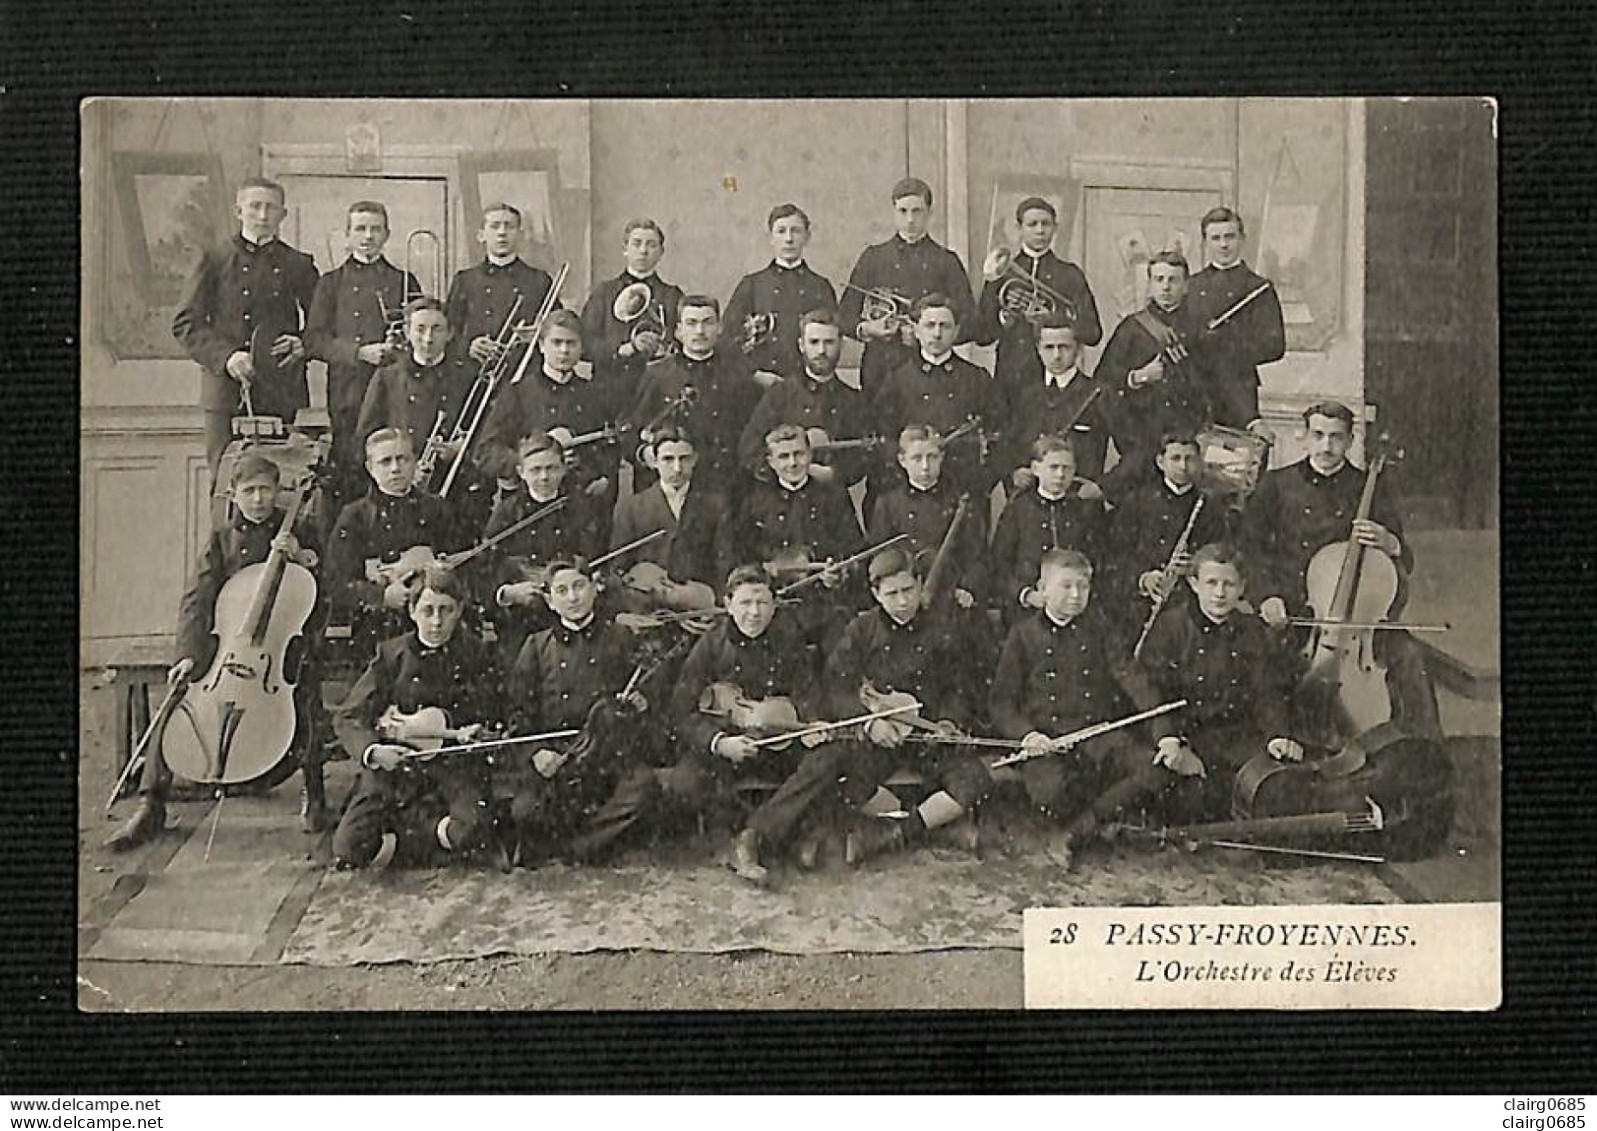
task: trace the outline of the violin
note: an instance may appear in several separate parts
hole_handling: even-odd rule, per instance
[[[428,545],[413,546],[400,553],[393,562],[371,557],[365,561],[365,574],[368,581],[384,586],[400,581],[408,590],[428,567],[456,569],[507,539],[566,506],[566,497],[556,499],[498,533],[462,551],[439,555]]]
[[[882,712],[881,726],[894,740],[893,745],[901,744],[917,733],[946,733],[947,729],[923,717],[919,712],[922,706],[914,695],[908,692],[882,691],[867,679],[861,686],[858,696],[868,712]]]
[[[652,609],[705,613],[717,607],[716,593],[708,584],[696,581],[679,582],[672,579],[664,566],[652,561],[639,561],[621,575],[621,586],[623,593],[641,599]]]
[[[785,738],[804,727],[796,707],[790,699],[776,696],[760,699],[750,699],[737,685],[718,680],[708,685],[701,694],[698,709],[702,714],[726,719],[729,725],[742,733],[762,739],[779,739],[768,744],[784,749],[791,745],[791,738]],[[804,739],[805,745],[812,746],[818,743]]]
[[[871,451],[881,446],[885,442],[883,437],[874,433],[855,438],[834,439],[823,429],[816,427],[806,428],[811,454],[839,451],[854,450]]]
[[[221,785],[243,783],[262,776],[279,764],[292,746],[298,723],[294,702],[295,682],[285,668],[286,650],[303,632],[317,601],[317,584],[310,571],[292,560],[286,546],[306,500],[317,485],[328,442],[322,439],[313,468],[296,490],[266,560],[242,569],[227,580],[216,599],[214,625],[220,644],[212,665],[178,703],[162,740],[162,752],[171,771],[193,782]]]
[[[1366,626],[1386,620],[1399,594],[1399,571],[1391,557],[1377,547],[1365,546],[1350,534],[1346,540],[1322,546],[1310,560],[1305,574],[1309,600],[1320,626],[1312,631],[1305,653],[1309,665],[1294,694],[1298,731],[1309,743],[1331,749],[1393,718],[1386,667],[1376,654],[1374,630]],[[1387,437],[1383,436],[1372,454],[1354,522],[1369,519],[1377,481],[1387,464],[1401,455],[1390,451]]]
[[[484,740],[478,736],[485,733],[495,733],[496,729],[477,724],[454,728],[447,712],[439,707],[424,707],[407,714],[392,706],[379,718],[376,729],[386,744],[408,748],[419,762],[441,755],[491,749],[509,745],[551,741],[577,735],[580,731],[570,728],[529,735],[503,736]]]
[[[921,597],[922,608],[928,608],[941,601],[943,593],[950,588],[948,574],[950,559],[960,528],[967,519],[970,508],[970,495],[963,492],[959,497],[948,527],[931,564],[927,571]]]

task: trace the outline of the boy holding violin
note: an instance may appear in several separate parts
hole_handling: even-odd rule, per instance
[[[757,885],[767,882],[768,870],[761,857],[789,842],[801,820],[819,801],[836,795],[843,749],[821,736],[762,746],[759,741],[794,730],[819,717],[822,699],[810,653],[797,622],[779,611],[775,584],[761,567],[747,564],[732,570],[723,589],[726,615],[694,644],[677,681],[670,706],[683,756],[662,782],[676,804],[701,809],[712,800],[729,796],[736,782],[744,776],[770,777],[782,782],[776,792],[757,808],[734,840],[729,864],[739,876]]]
[[[872,557],[868,577],[877,608],[857,615],[830,656],[825,674],[828,702],[837,718],[853,717],[894,704],[896,697],[911,697],[922,705],[915,713],[869,721],[847,764],[844,800],[869,812],[898,805],[881,783],[905,759],[924,772],[935,791],[904,817],[862,816],[847,834],[844,860],[853,866],[873,855],[916,843],[932,829],[962,821],[966,842],[975,846],[975,827],[969,816],[992,789],[992,777],[983,760],[958,743],[974,722],[976,703],[971,684],[969,647],[952,616],[938,606],[924,608],[922,580],[913,556],[894,546]],[[902,752],[906,742],[917,747],[907,760]]]
[[[1076,549],[1092,560],[1099,560],[1107,521],[1101,492],[1092,481],[1076,479],[1076,457],[1071,437],[1045,433],[1031,444],[1030,485],[1010,501],[1003,511],[993,538],[990,561],[997,602],[1006,624],[1011,623],[1028,611],[1043,608],[1043,599],[1034,586],[1043,554],[1050,549]]]
[[[868,526],[868,537],[874,545],[902,534],[909,536],[905,546],[912,554],[936,555],[942,548],[962,499],[966,499],[965,514],[946,555],[945,580],[960,609],[976,609],[979,596],[985,596],[984,574],[987,545],[986,519],[989,509],[986,500],[963,495],[943,477],[944,446],[941,434],[926,426],[912,425],[903,429],[898,438],[898,461],[904,480],[876,497]]]
[[[513,793],[511,807],[521,867],[533,867],[559,852],[590,859],[615,841],[645,809],[655,785],[650,764],[652,728],[643,721],[650,704],[637,685],[643,672],[634,667],[634,645],[628,632],[594,611],[598,588],[583,558],[563,557],[548,561],[544,597],[555,623],[526,639],[510,675],[511,721],[519,733],[573,729],[582,732],[573,739],[511,754]]]
[[[655,564],[665,570],[667,580],[664,592],[657,594],[667,607],[675,608],[689,595],[681,589],[691,584],[699,595],[708,590],[711,606],[716,602],[715,588],[731,569],[733,557],[733,535],[730,505],[724,493],[696,481],[697,445],[690,433],[677,425],[667,425],[658,430],[644,453],[659,476],[657,483],[622,500],[615,511],[610,548],[620,548],[657,530],[666,530],[668,536],[637,548],[635,562]]]
[[[1397,568],[1398,588],[1390,619],[1399,621],[1407,578],[1414,568],[1413,548],[1404,541],[1401,514],[1384,479],[1378,479],[1367,515],[1360,517],[1360,502],[1367,474],[1347,459],[1353,436],[1354,413],[1342,403],[1322,402],[1309,407],[1303,416],[1309,454],[1296,464],[1266,472],[1244,512],[1243,525],[1250,545],[1263,562],[1258,612],[1270,626],[1285,629],[1290,618],[1313,618],[1313,602],[1328,605],[1333,593],[1310,594],[1308,580],[1310,562],[1327,546],[1348,541],[1386,555]],[[1377,654],[1387,665],[1395,720],[1412,736],[1430,738],[1442,736],[1434,690],[1419,644],[1404,630],[1375,632]],[[1334,586],[1338,570],[1328,571],[1330,586]]]
[[[320,562],[312,532],[281,529],[287,514],[277,503],[282,473],[276,463],[261,454],[247,453],[234,464],[230,489],[232,504],[230,516],[213,530],[180,603],[176,636],[177,658],[167,673],[168,685],[177,685],[206,674],[217,652],[216,603],[225,583],[248,566],[264,563],[274,548],[282,548],[296,564],[314,571]],[[310,626],[285,658],[286,669],[297,674],[295,701],[298,725],[297,743],[303,776],[302,818],[306,832],[321,832],[327,820],[320,745],[315,732],[320,713],[319,685],[310,656],[303,650],[320,618],[314,615]],[[172,777],[158,743],[151,746],[141,778],[141,801],[133,816],[105,842],[112,850],[125,851],[149,841],[165,827],[165,804]]]
[[[1197,600],[1165,608],[1153,624],[1126,684],[1139,711],[1184,698],[1187,707],[1152,719],[1150,726],[1158,744],[1153,762],[1175,776],[1173,807],[1196,819],[1222,819],[1229,810],[1232,784],[1237,770],[1263,750],[1280,761],[1301,761],[1304,748],[1292,735],[1279,651],[1260,619],[1242,612],[1245,568],[1241,552],[1229,545],[1210,543],[1196,551],[1188,584]],[[1128,805],[1139,798],[1127,795],[1121,803]],[[1143,785],[1152,787],[1158,779],[1143,779]]]
[[[549,610],[545,598],[546,564],[558,558],[576,556],[590,558],[598,554],[602,545],[602,525],[593,499],[581,492],[562,492],[569,470],[561,443],[545,432],[535,431],[523,438],[517,448],[517,470],[522,489],[501,497],[495,505],[483,535],[492,539],[520,523],[527,524],[497,545],[484,575],[487,585],[483,603],[496,610],[496,622],[507,664],[514,661],[529,633],[548,626]],[[533,515],[545,511],[544,517],[534,520]]]
[[[384,641],[334,717],[334,727],[343,746],[362,766],[333,837],[333,858],[341,869],[371,866],[381,856],[399,864],[430,865],[477,851],[487,843],[491,830],[487,755],[476,751],[442,752],[428,759],[428,750],[471,744],[498,721],[503,701],[498,670],[488,649],[460,627],[468,591],[455,571],[427,566],[409,596],[407,613],[412,626],[404,635]]]
[[[330,541],[327,568],[328,599],[334,614],[348,617],[363,651],[405,631],[406,615],[419,576],[418,565],[440,553],[462,549],[468,540],[442,500],[415,487],[416,454],[408,435],[396,428],[382,428],[365,438],[365,467],[372,484],[366,496],[345,505],[338,515]]]

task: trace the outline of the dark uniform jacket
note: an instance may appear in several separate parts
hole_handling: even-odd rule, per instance
[[[738,453],[740,462],[749,470],[758,471],[766,466],[766,435],[778,426],[787,425],[824,430],[834,440],[862,438],[867,427],[866,402],[861,392],[839,380],[835,374],[825,381],[815,381],[800,364],[794,375],[765,390],[742,432]],[[835,468],[840,484],[851,484],[864,476],[868,457],[863,449],[854,448],[835,452],[823,451],[815,453],[815,463]]]
[[[1205,343],[1205,353],[1213,385],[1213,406],[1216,423],[1244,429],[1258,414],[1259,365],[1278,360],[1285,354],[1285,335],[1283,315],[1279,298],[1273,286],[1221,325]],[[1266,280],[1242,262],[1224,270],[1211,265],[1192,276],[1187,303],[1197,324],[1205,326]]]
[[[1074,549],[1086,554],[1096,570],[1101,570],[1107,522],[1102,500],[1086,500],[1069,491],[1060,500],[1046,500],[1035,486],[1014,498],[1003,510],[996,530],[989,559],[995,586],[995,600],[1008,621],[1019,611],[1018,597],[1025,588],[1037,585],[1042,555],[1050,549]]]
[[[1119,504],[1111,515],[1106,561],[1100,565],[1106,580],[1113,586],[1117,601],[1131,601],[1141,573],[1165,568],[1202,492],[1195,485],[1181,495],[1174,493],[1161,475],[1156,482],[1139,485]],[[1231,513],[1220,501],[1208,496],[1194,523],[1186,545],[1190,554],[1207,544],[1227,540],[1233,535]],[[1170,599],[1179,599],[1188,588],[1180,583]]]
[[[723,492],[691,483],[684,500],[680,519],[673,514],[658,483],[642,491],[633,493],[617,505],[611,536],[612,549],[661,529],[668,531],[668,536],[639,547],[626,564],[649,560],[664,567],[671,578],[679,582],[698,581],[719,590],[735,563],[736,550],[730,505]]]
[[[574,437],[604,429],[616,423],[622,409],[615,387],[595,377],[585,378],[574,373],[564,385],[556,382],[540,369],[526,373],[520,381],[502,386],[496,395],[475,454],[480,467],[488,474],[501,479],[516,477],[516,447],[533,430],[549,431],[564,426]],[[617,444],[593,440],[570,453],[577,465],[572,487],[580,487],[600,477],[614,476],[620,459]]]
[[[619,694],[627,682],[633,667],[630,634],[612,622],[593,617],[584,627],[574,629],[559,621],[528,638],[516,659],[511,678],[512,721],[517,732],[529,734],[558,729],[581,728],[593,704],[602,696]]]
[[[579,491],[565,495],[566,505],[514,534],[490,551],[491,560],[482,573],[490,581],[483,595],[485,603],[492,604],[499,586],[528,579],[524,571],[558,557],[580,555],[591,560],[602,552],[602,529],[599,515],[590,499]],[[484,532],[484,538],[491,538],[548,505],[536,501],[524,487],[502,497],[495,503]]]
[[[1178,699],[1188,699],[1188,707],[1153,718],[1149,724],[1156,738],[1180,735],[1192,739],[1202,757],[1212,753],[1237,763],[1258,752],[1253,749],[1204,750],[1198,735],[1207,730],[1241,731],[1261,741],[1289,735],[1287,699],[1279,679],[1281,664],[1263,621],[1236,611],[1223,622],[1212,622],[1194,601],[1167,608],[1154,622],[1129,685],[1138,711]]]
[[[260,326],[271,334],[300,334],[312,303],[319,276],[312,257],[276,239],[258,247],[237,234],[226,244],[206,251],[189,279],[173,321],[173,335],[208,375],[201,397],[206,409],[227,411],[239,403],[239,384],[226,370],[227,359],[236,351],[250,349],[251,334]],[[290,424],[298,409],[310,403],[303,362],[256,374],[252,388],[253,407],[258,414],[280,416]]]
[[[1008,327],[1001,322],[998,294],[1002,284],[1001,280],[985,282],[978,304],[978,328],[976,339],[983,344],[998,342],[994,377],[1010,386],[1029,384],[1042,373],[1041,361],[1036,352],[1036,329],[1023,318],[1016,317]],[[1020,270],[1066,297],[1073,309],[1065,312],[1075,321],[1077,341],[1084,347],[1096,346],[1102,339],[1102,327],[1094,296],[1083,272],[1077,265],[1062,259],[1049,250],[1036,258],[1023,248],[1015,253],[1014,263]]]
[[[874,545],[900,534],[909,534],[910,542],[898,544],[914,553],[926,555],[927,566],[941,547],[957,508],[961,493],[942,478],[929,490],[916,489],[904,476],[898,484],[875,499],[868,527],[868,543]],[[963,587],[981,601],[985,600],[990,580],[986,570],[988,502],[971,495],[965,517],[950,549],[947,572],[949,590]]]
[[[1365,471],[1346,461],[1332,476],[1320,475],[1306,459],[1287,467],[1267,472],[1247,506],[1243,524],[1253,560],[1248,595],[1256,607],[1270,596],[1282,596],[1290,610],[1307,610],[1306,571],[1311,558],[1323,546],[1349,538],[1365,481]],[[1401,516],[1383,481],[1378,481],[1370,517],[1396,535],[1403,546],[1399,564],[1402,575],[1413,572],[1413,551],[1404,540]]]
[[[476,337],[498,338],[518,298],[522,299],[515,321],[532,323],[554,282],[548,273],[517,258],[500,267],[486,259],[458,272],[452,280],[446,302],[446,312],[452,332],[450,350],[471,369],[474,380],[481,367],[469,358],[469,346]],[[507,364],[506,377],[513,373],[520,363],[521,347],[517,346]],[[540,364],[535,345],[529,345],[535,352],[527,367],[534,371]],[[561,308],[558,300],[553,309]]]
[[[1098,362],[1094,377],[1118,400],[1113,411],[1114,439],[1121,458],[1106,489],[1116,499],[1137,483],[1148,480],[1157,473],[1152,464],[1161,432],[1171,428],[1196,429],[1207,423],[1211,413],[1211,382],[1198,321],[1189,302],[1170,314],[1150,299],[1143,312],[1126,316],[1115,329]],[[1128,387],[1129,374],[1159,356],[1162,346],[1140,321],[1144,312],[1162,326],[1174,328],[1189,350],[1189,359],[1179,368],[1166,363],[1164,381],[1133,390]]]
[[[623,359],[617,353],[630,339],[633,324],[620,322],[613,314],[615,299],[624,288],[636,282],[645,282],[650,287],[652,302],[664,307],[664,341],[672,342],[677,322],[679,305],[684,293],[681,288],[662,279],[657,274],[641,280],[624,269],[618,276],[596,282],[581,312],[582,333],[585,356],[592,362],[595,379],[615,386],[623,399],[633,396],[644,375],[647,359],[638,354]]]
[[[926,236],[912,245],[895,235],[884,242],[868,246],[859,257],[849,279],[850,289],[845,289],[839,316],[844,332],[857,338],[864,300],[862,291],[885,288],[896,292],[912,303],[928,294],[939,293],[949,298],[960,329],[959,343],[973,340],[976,330],[976,307],[967,273],[959,256]],[[914,357],[916,352],[895,338],[866,342],[859,375],[862,388],[870,394],[891,371]]]
[[[407,714],[430,706],[444,709],[452,726],[503,722],[504,697],[499,672],[488,649],[458,626],[448,642],[436,650],[423,646],[415,630],[383,642],[372,660],[334,715],[334,728],[342,745],[358,763],[369,745],[380,741],[375,724],[390,705]],[[406,770],[426,768],[430,763],[420,761],[407,764]]]
[[[1127,695],[1121,684],[1126,659],[1116,649],[1106,626],[1090,607],[1062,626],[1040,609],[1013,624],[1004,642],[990,692],[990,715],[998,735],[1019,740],[1035,730],[1053,738],[1124,715]]]
[[[375,367],[357,359],[361,346],[383,343],[389,326],[383,314],[400,319],[406,294],[416,297],[422,293],[415,276],[404,272],[382,257],[367,265],[353,256],[318,280],[306,328],[305,340],[309,356],[327,364],[327,402],[335,430],[352,427]],[[358,457],[358,439],[352,437],[340,446]]]
[[[373,485],[366,496],[342,507],[330,540],[325,575],[329,601],[334,610],[353,616],[379,612],[384,586],[366,579],[366,562],[371,559],[391,563],[412,546],[429,546],[437,554],[463,549],[467,541],[445,503],[435,496],[414,489],[399,498],[386,496]],[[379,619],[394,626],[402,622],[405,614],[395,611]]]
[[[900,624],[878,607],[858,614],[849,624],[827,662],[826,685],[829,707],[836,718],[850,717],[864,712],[859,692],[867,680],[880,692],[910,692],[924,705],[919,714],[929,721],[947,720],[965,728],[973,724],[975,704],[972,692],[977,681],[969,677],[966,646],[955,619],[935,608],[921,611],[906,624]]]
[[[791,700],[801,721],[820,718],[820,690],[809,651],[805,645],[798,625],[786,619],[780,611],[760,638],[747,638],[729,617],[718,618],[718,624],[696,641],[683,666],[672,697],[672,714],[680,741],[694,754],[706,753],[715,735],[739,733],[729,720],[701,713],[698,707],[702,693],[714,682],[734,683],[751,701],[779,696]]]
[[[372,374],[360,407],[356,430],[357,451],[373,432],[386,428],[398,428],[410,437],[413,451],[419,460],[436,425],[441,439],[448,440],[459,417],[474,379],[473,373],[454,356],[447,353],[438,364],[422,367],[408,352]],[[439,477],[447,464],[440,455],[436,460],[434,474]],[[441,426],[437,424],[441,412],[443,416]]]
[[[753,314],[775,314],[774,333],[747,355],[753,370],[772,372],[789,379],[799,376],[804,368],[798,341],[799,320],[813,310],[837,310],[836,292],[832,282],[814,271],[804,261],[789,269],[773,261],[760,271],[744,276],[736,286],[725,308],[723,334],[732,345],[740,345],[744,337],[745,321]]]
[[[1032,456],[1031,444],[1042,434],[1057,433],[1070,437],[1079,475],[1096,482],[1102,477],[1108,441],[1112,431],[1112,409],[1119,395],[1078,368],[1063,389],[1045,382],[1040,368],[1037,373],[1008,389],[1009,417],[999,462],[1005,477],[1018,468],[1029,466]],[[1095,391],[1099,394],[1086,404]]]
[[[215,613],[217,599],[226,581],[246,567],[264,562],[269,555],[271,543],[280,529],[286,514],[279,507],[261,523],[252,523],[236,510],[227,520],[213,529],[188,587],[180,601],[177,631],[177,659],[193,659],[196,675],[203,674],[214,659],[217,648]],[[295,531],[301,546],[313,550],[320,549],[308,524]]]
[[[741,562],[767,562],[787,551],[807,550],[811,561],[840,560],[862,549],[860,527],[851,501],[845,489],[835,483],[821,483],[812,477],[799,489],[788,489],[769,474],[751,483],[744,495],[735,529]]]
[[[694,402],[671,416],[694,437],[699,458],[696,473],[713,485],[731,490],[736,481],[736,453],[740,435],[761,394],[743,355],[723,341],[708,359],[696,360],[677,354],[650,364],[627,419],[639,430],[657,425],[668,400],[679,397],[688,386],[694,390]]]
[[[934,365],[918,354],[887,376],[872,393],[871,412],[875,432],[884,438],[881,482],[884,489],[903,475],[895,462],[901,429],[914,424],[930,427],[946,436],[974,416],[981,420],[981,430],[996,432],[1005,425],[1007,413],[1002,391],[985,370],[951,353],[948,358]],[[946,448],[942,476],[974,492],[987,491],[997,477],[996,460],[981,458],[983,446],[974,435],[954,442]]]

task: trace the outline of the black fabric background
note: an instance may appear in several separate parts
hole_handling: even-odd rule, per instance
[[[0,1089],[9,1092],[720,1090],[1377,1091],[1592,1091],[1594,821],[1593,752],[1597,413],[1589,316],[1597,237],[1593,13],[1585,4],[1524,2],[1481,15],[1459,3],[1252,4],[1035,3],[1017,10],[884,0],[855,9],[687,1],[620,11],[610,6],[365,3],[334,8],[47,4],[6,5],[0,99],[4,220],[0,522],[19,560],[4,572],[4,749]],[[74,1006],[74,735],[76,688],[78,99],[87,95],[600,97],[819,96],[1399,95],[1421,93],[1500,97],[1505,878],[1505,1006],[1496,1014],[1304,1014],[434,1015],[78,1015]]]

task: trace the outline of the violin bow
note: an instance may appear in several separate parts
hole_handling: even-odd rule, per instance
[[[497,534],[485,539],[473,547],[452,555],[447,555],[444,560],[449,569],[457,568],[484,552],[496,546],[511,536],[565,507],[568,498],[563,496],[552,501],[533,513],[519,520]]]
[[[908,539],[910,535],[906,533],[897,535],[878,544],[856,553],[838,562],[820,566],[816,572],[791,583],[777,590],[774,595],[779,598],[799,588],[818,580],[826,574],[832,572],[840,572],[856,562],[865,559],[886,548]]]
[[[1255,288],[1225,311],[1208,322],[1207,329],[1212,332],[1228,321],[1261,295],[1272,287],[1272,283],[1267,280]]]
[[[186,684],[182,681],[172,684],[130,756],[128,761],[106,801],[105,811],[110,812],[136,767],[142,763],[143,752],[153,736],[169,717],[186,690]]]
[[[1093,724],[1052,740],[1042,750],[1033,752],[1023,750],[1002,758],[991,764],[995,769],[1049,755],[1064,752],[1094,737],[1144,721],[1179,709],[1188,705],[1188,699],[1179,699],[1118,719]]]
[[[923,705],[919,701],[840,720],[818,723],[796,730],[760,739],[754,740],[753,745],[758,748],[803,738],[808,736],[922,709]]]
[[[667,531],[663,528],[640,537],[600,556],[589,563],[589,572],[596,570],[601,566],[618,557],[633,550],[667,535]]]
[[[550,740],[572,737],[581,732],[577,729],[563,729],[543,733],[477,741],[427,750],[416,750],[409,756],[419,761],[428,760],[439,755],[465,752],[478,749],[495,748],[511,744]]]

